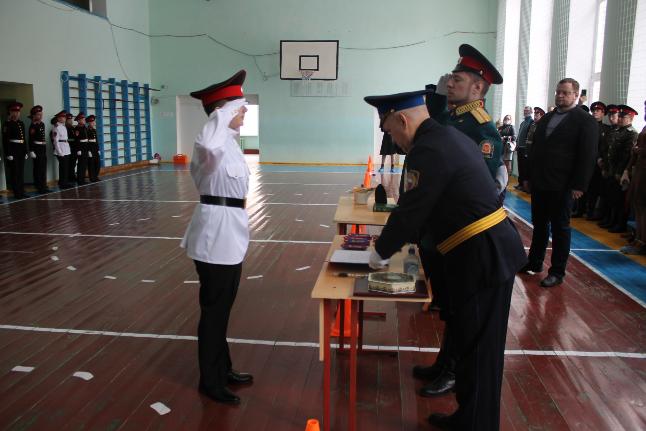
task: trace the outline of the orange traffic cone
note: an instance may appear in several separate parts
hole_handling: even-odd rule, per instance
[[[367,226],[365,225],[358,225],[358,233],[363,234],[367,234]]]
[[[369,155],[367,168],[368,172],[372,175],[375,175],[374,170],[373,162],[372,159],[371,155]]]
[[[315,419],[309,419],[307,422],[306,426],[305,431],[320,431],[320,428],[319,421]]]
[[[363,181],[363,187],[368,188],[372,187],[371,186],[371,175],[369,170],[366,170]]]
[[[344,331],[344,337],[351,337],[350,326],[350,320],[351,300],[347,299],[345,301]],[[330,335],[333,337],[340,337],[340,328],[341,308],[341,304],[339,303],[337,308],[335,321],[332,327]]]

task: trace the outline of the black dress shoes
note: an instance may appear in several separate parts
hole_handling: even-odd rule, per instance
[[[227,375],[227,380],[229,384],[248,384],[253,382],[253,375],[246,373],[241,373],[234,370],[230,370]]]
[[[442,374],[443,368],[442,366],[436,363],[431,366],[424,366],[418,365],[414,366],[413,371],[413,376],[418,379],[423,380],[429,381],[433,381]]]
[[[543,271],[543,265],[537,265],[530,263],[528,263],[522,267],[518,272],[521,273],[529,274],[530,272],[533,273],[539,273]]]
[[[444,372],[437,377],[437,378],[427,385],[423,386],[420,390],[420,395],[426,397],[433,397],[445,394],[454,389],[455,385],[455,374],[450,371],[444,371]]]
[[[563,279],[560,277],[553,275],[550,274],[544,279],[540,282],[540,286],[547,288],[553,287],[562,283]]]
[[[440,429],[449,430],[453,429],[452,416],[441,413],[432,413],[428,418],[428,422],[435,427]]]
[[[206,387],[200,383],[199,388],[199,392],[213,400],[217,402],[228,404],[240,404],[240,398],[235,394],[225,387],[220,388],[216,389],[211,389]]]

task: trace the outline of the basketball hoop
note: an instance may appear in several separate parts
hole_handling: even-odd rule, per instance
[[[300,70],[301,76],[303,81],[307,80],[308,82],[311,78],[314,72],[313,70]]]

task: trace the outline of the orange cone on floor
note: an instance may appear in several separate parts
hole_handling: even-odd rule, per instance
[[[320,431],[320,428],[319,421],[315,419],[309,419],[307,422],[306,426],[305,431]]]
[[[350,320],[351,300],[347,299],[346,298],[345,303],[344,329],[344,337],[351,337],[350,326]],[[335,321],[332,327],[330,335],[333,337],[340,337],[340,328],[341,308],[341,304],[339,303],[337,308]]]
[[[366,170],[363,181],[363,187],[368,188],[372,187],[371,186],[371,175],[369,170]]]
[[[371,155],[369,155],[367,169],[370,174],[375,175],[374,172],[374,167]]]

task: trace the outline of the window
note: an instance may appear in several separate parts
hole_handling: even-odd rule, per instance
[[[66,4],[75,8],[87,11],[95,15],[107,18],[107,0],[57,0],[60,2]]]

